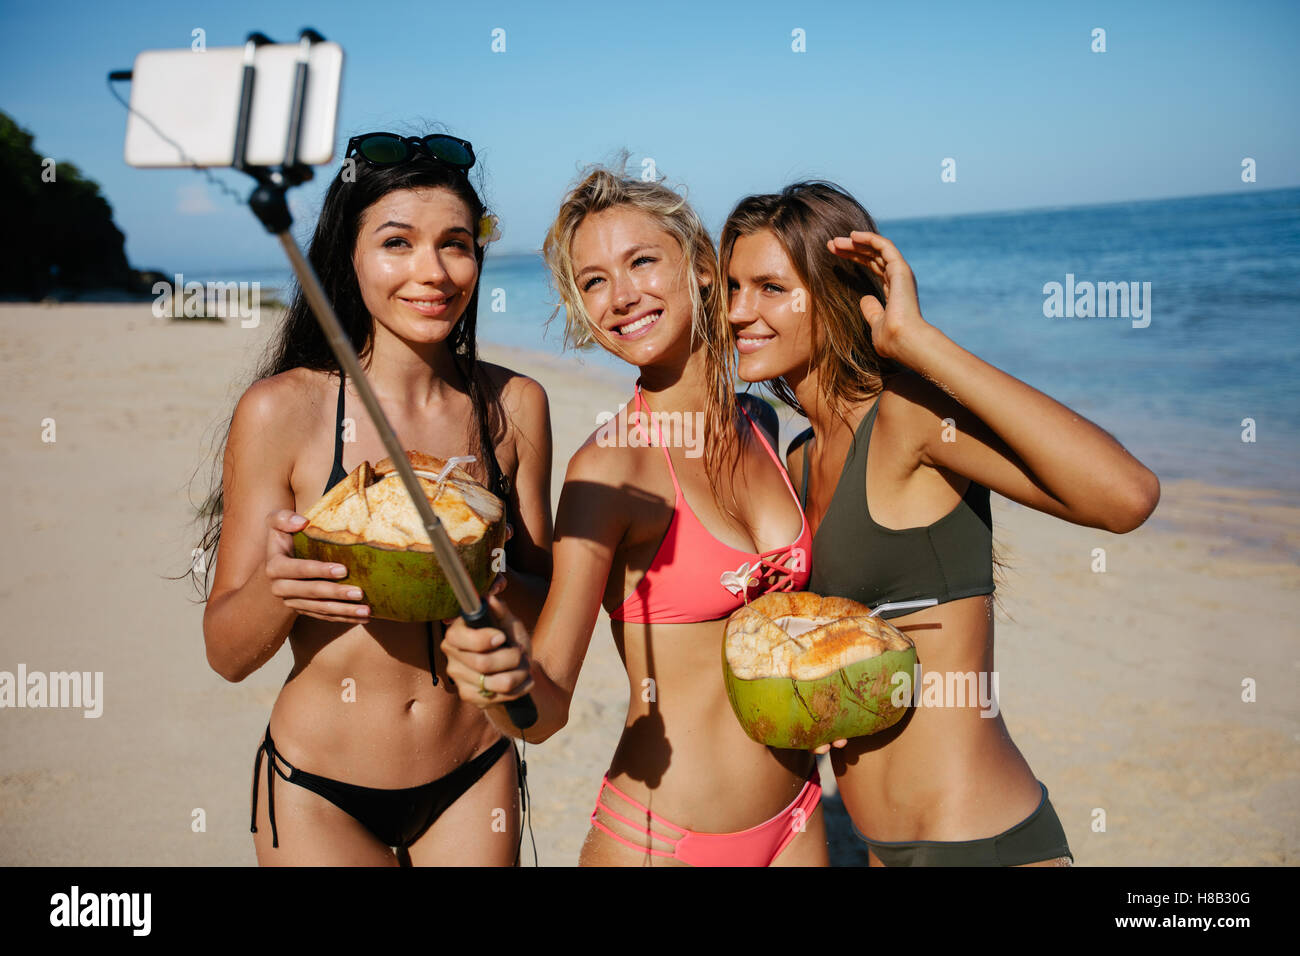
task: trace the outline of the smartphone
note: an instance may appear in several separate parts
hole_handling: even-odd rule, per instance
[[[134,61],[125,150],[125,162],[136,167],[234,166],[236,130],[246,54],[243,46],[188,50],[157,50],[140,52]],[[245,157],[248,166],[279,166],[285,164],[295,72],[304,47],[296,42],[258,46],[254,55],[255,79]],[[335,42],[316,42],[307,47],[308,68],[297,160],[302,165],[323,165],[333,157],[343,59],[342,48]]]

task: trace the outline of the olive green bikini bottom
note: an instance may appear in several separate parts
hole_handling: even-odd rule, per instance
[[[869,839],[854,827],[854,834],[865,843],[886,867],[917,866],[1015,866],[1063,857],[1073,859],[1062,825],[1048,798],[1048,790],[1040,783],[1042,794],[1038,807],[1029,817],[997,835],[979,840],[952,842],[919,841],[911,842],[880,842]]]

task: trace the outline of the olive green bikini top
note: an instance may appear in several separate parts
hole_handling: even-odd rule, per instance
[[[878,405],[878,399],[856,430],[850,452],[829,505],[813,539],[809,590],[817,594],[846,597],[871,607],[888,602],[936,598],[940,604],[966,597],[993,593],[991,515],[988,489],[973,480],[956,508],[929,526],[904,529],[885,529],[871,518],[865,491],[868,447]],[[810,456],[805,448],[800,506],[806,507]],[[790,450],[813,437],[810,428],[791,441]],[[905,609],[881,614],[885,619],[913,612]]]

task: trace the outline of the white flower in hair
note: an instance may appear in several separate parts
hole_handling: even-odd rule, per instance
[[[501,238],[498,217],[490,213],[485,213],[479,220],[476,241],[481,248]]]

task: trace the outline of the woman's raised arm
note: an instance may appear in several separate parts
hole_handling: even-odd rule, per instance
[[[887,303],[884,307],[872,296],[862,298],[861,308],[871,330],[875,351],[916,371],[936,387],[898,377],[902,386],[886,389],[879,415],[911,416],[901,432],[915,437],[917,461],[946,468],[1026,505],[1076,523],[1122,533],[1135,529],[1152,513],[1159,499],[1159,479],[1107,432],[1060,403],[963,349],[921,316],[912,271],[892,242],[874,233],[855,232],[849,237],[836,237],[827,243],[833,253],[868,267],[882,283]],[[943,423],[951,418],[955,435]]]

